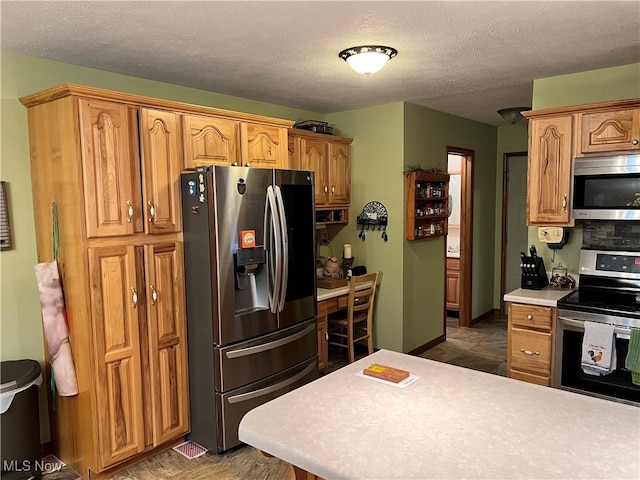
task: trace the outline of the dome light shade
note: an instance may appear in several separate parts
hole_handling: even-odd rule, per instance
[[[397,50],[391,47],[376,45],[365,45],[363,46],[351,47],[344,50],[339,53],[339,57],[346,61],[351,67],[355,71],[364,75],[368,76],[381,70],[388,61],[397,55]]]
[[[517,123],[519,121],[523,118],[521,112],[526,111],[531,109],[528,107],[513,107],[509,108],[501,109],[496,112],[501,115],[503,119],[513,124]]]

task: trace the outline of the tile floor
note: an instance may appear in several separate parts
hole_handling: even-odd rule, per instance
[[[201,479],[230,480],[276,480],[289,478],[288,465],[278,459],[265,457],[252,447],[243,446],[222,454],[207,453],[191,461],[173,450],[169,450],[109,478],[109,480],[197,480]],[[447,319],[447,340],[420,355],[421,357],[504,376],[506,375],[507,325],[507,317],[493,317],[480,322],[471,328],[460,328],[456,318]],[[347,358],[344,351],[331,351],[327,374],[347,364]],[[45,474],[42,480],[75,480],[80,477],[70,468],[66,467],[55,473]],[[366,351],[359,351],[356,358],[366,355]]]

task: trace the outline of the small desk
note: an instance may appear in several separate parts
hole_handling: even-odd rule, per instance
[[[328,315],[336,311],[348,308],[348,303],[349,285],[332,289],[317,288],[318,314],[318,320],[317,324],[318,328],[318,364],[320,372],[328,366]]]
[[[348,307],[349,285],[332,289],[317,288],[318,326],[318,355],[319,371],[324,370],[328,364],[328,315],[339,310],[346,310]],[[370,283],[364,283],[357,289],[363,289],[368,287]]]
[[[486,373],[385,350],[381,350],[264,404],[246,414],[239,425],[239,438],[243,442],[322,478],[329,479],[422,479],[430,478],[515,479],[520,478],[543,479],[592,478],[605,479],[640,478],[640,408],[571,392],[545,387]],[[378,363],[410,371],[421,379],[403,389],[353,375],[373,363]]]

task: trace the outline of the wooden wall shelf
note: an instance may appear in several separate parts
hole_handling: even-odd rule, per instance
[[[434,172],[412,172],[407,175],[407,207],[406,236],[407,240],[415,240],[440,237],[448,234],[449,199],[449,174]]]

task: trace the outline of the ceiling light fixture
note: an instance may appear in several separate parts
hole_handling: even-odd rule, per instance
[[[496,112],[501,115],[503,119],[513,124],[517,123],[519,121],[524,118],[521,112],[526,111],[531,109],[528,107],[513,107],[509,108],[501,109]]]
[[[398,51],[392,47],[376,45],[364,45],[362,46],[350,47],[340,52],[339,57],[346,61],[351,67],[355,71],[364,75],[368,76],[381,70],[388,61],[397,55]]]

